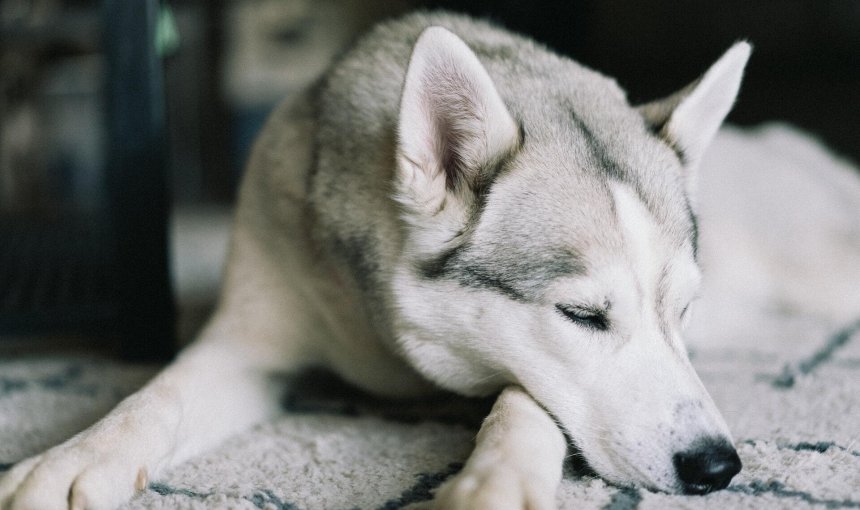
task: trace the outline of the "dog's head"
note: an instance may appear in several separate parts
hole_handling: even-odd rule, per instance
[[[634,109],[613,82],[572,62],[545,55],[512,63],[489,59],[483,64],[461,39],[442,28],[429,28],[421,35],[413,50],[402,94],[397,148],[396,199],[402,204],[406,242],[393,287],[401,320],[399,346],[416,369],[443,386],[469,395],[490,392],[506,384],[520,384],[561,423],[594,470],[613,482],[691,493],[721,489],[741,469],[724,421],[690,364],[681,335],[701,278],[696,259],[696,225],[691,195],[695,166],[734,101],[749,52],[747,43],[736,44],[695,83],[666,99]]]

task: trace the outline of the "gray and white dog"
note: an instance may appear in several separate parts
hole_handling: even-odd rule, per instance
[[[593,469],[610,482],[673,492],[703,493],[724,488],[741,467],[725,423],[688,360],[681,333],[700,280],[694,193],[697,162],[735,100],[750,47],[738,42],[696,82],[665,99],[633,108],[615,82],[531,41],[477,20],[444,13],[420,13],[378,26],[331,70],[321,86],[284,103],[273,115],[255,147],[241,191],[223,292],[217,312],[198,340],[157,377],[95,425],[61,445],[18,464],[0,482],[2,509],[103,509],[120,505],[157,473],[278,412],[277,390],[269,381],[270,373],[323,365],[361,388],[383,395],[414,396],[444,388],[467,396],[500,393],[463,471],[437,491],[437,508],[552,509],[569,436]]]

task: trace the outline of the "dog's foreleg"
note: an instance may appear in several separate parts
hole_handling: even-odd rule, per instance
[[[0,508],[14,510],[109,509],[117,506],[147,486],[149,478],[165,468],[173,465],[268,416],[277,408],[277,399],[264,373],[250,364],[233,342],[223,342],[216,338],[204,338],[137,393],[124,400],[104,419],[60,445],[16,465],[0,482]]]
[[[562,465],[566,451],[566,440],[552,418],[521,387],[511,386],[502,392],[478,433],[475,449],[461,472],[439,489],[434,504],[436,509],[457,510],[491,509],[496,510],[548,510],[556,508],[555,497],[561,477]]]
[[[148,480],[162,471],[277,412],[280,393],[269,377],[275,370],[296,368],[301,362],[302,298],[286,292],[276,273],[266,271],[267,260],[254,250],[253,240],[247,240],[236,249],[239,253],[228,274],[228,290],[220,308],[199,339],[141,390],[121,402],[108,416],[64,443],[16,465],[0,481],[0,509],[23,510],[108,509],[116,507],[147,486]]]

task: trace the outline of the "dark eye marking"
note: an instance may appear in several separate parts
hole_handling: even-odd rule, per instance
[[[580,326],[597,331],[604,331],[608,330],[610,326],[606,310],[595,308],[560,304],[556,304],[556,309],[566,318]]]

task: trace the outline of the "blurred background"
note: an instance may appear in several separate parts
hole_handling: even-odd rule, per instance
[[[791,122],[818,136],[847,158],[860,161],[860,2],[853,0],[668,1],[576,0],[569,1],[465,0],[424,1],[410,0],[3,0],[0,4],[0,352],[16,352],[44,344],[52,348],[74,345],[96,346],[137,361],[170,358],[179,343],[188,339],[212,305],[224,252],[230,209],[250,146],[267,115],[278,101],[312,83],[350,42],[374,22],[416,8],[445,8],[485,17],[518,31],[617,79],[635,104],[666,95],[692,81],[735,40],[748,39],[756,46],[744,85],[729,122],[748,125],[776,119]]]

